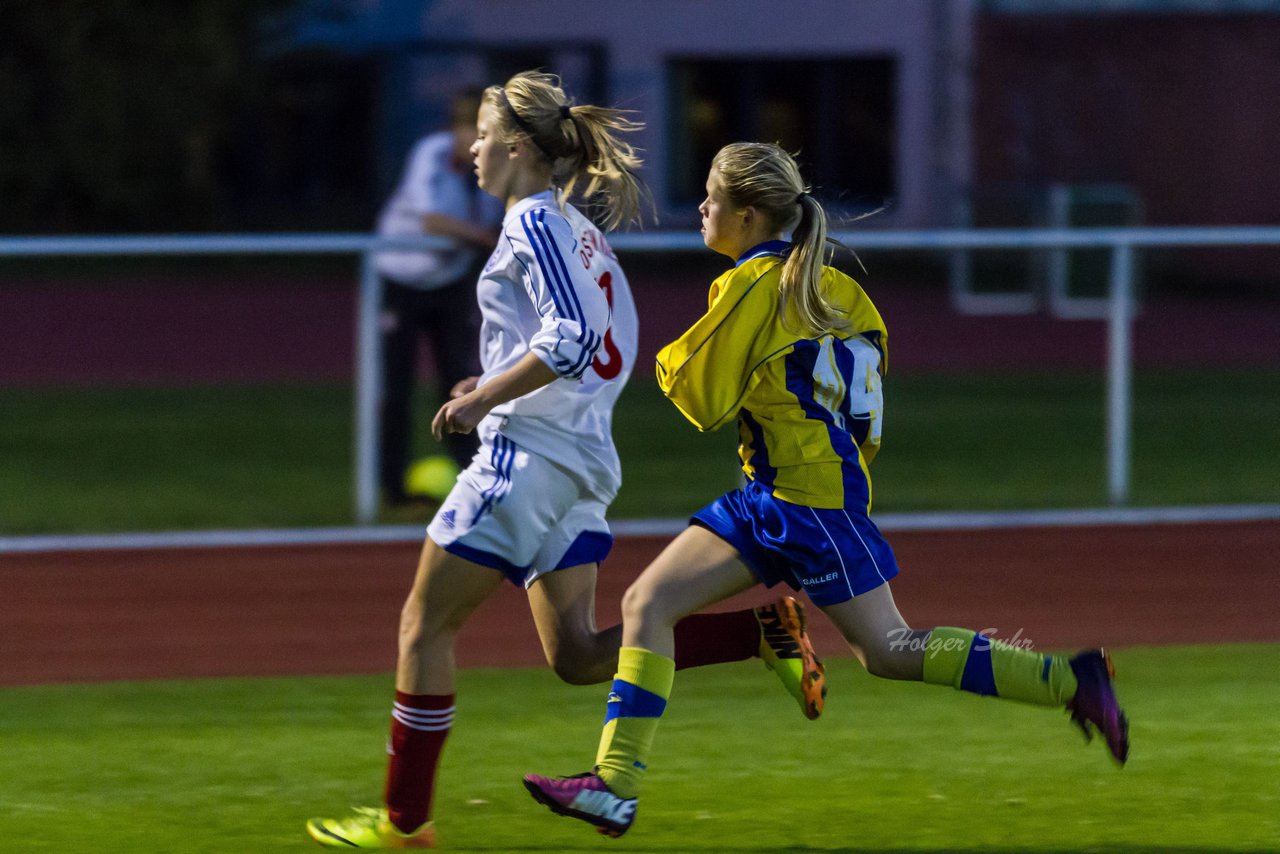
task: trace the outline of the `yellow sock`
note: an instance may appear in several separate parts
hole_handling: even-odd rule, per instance
[[[932,631],[925,651],[923,681],[932,684],[947,685],[976,694],[1003,697],[1046,706],[1062,706],[1074,696],[1077,687],[1074,673],[1065,657],[1046,655],[1014,647],[968,630],[950,627],[937,627]]]
[[[620,651],[618,669],[607,703],[606,717],[596,761],[597,772],[614,793],[623,798],[636,797],[660,718],[664,710],[673,684],[675,665],[673,660],[640,648],[623,647]]]

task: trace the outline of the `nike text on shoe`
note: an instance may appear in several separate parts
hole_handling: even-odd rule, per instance
[[[1128,721],[1119,704],[1112,686],[1115,670],[1110,657],[1104,650],[1087,650],[1070,659],[1070,665],[1077,679],[1077,692],[1067,706],[1073,722],[1079,726],[1090,741],[1095,729],[1102,734],[1113,757],[1122,765],[1126,762],[1129,749]]]
[[[433,822],[428,822],[410,834],[401,833],[389,820],[386,809],[356,808],[351,815],[340,819],[312,818],[307,823],[307,832],[316,842],[325,847],[385,850],[430,849],[436,848],[436,838]]]
[[[524,777],[524,785],[536,801],[546,806],[556,814],[581,820],[593,825],[603,835],[616,838],[626,832],[634,821],[637,805],[636,798],[621,798],[614,794],[596,773],[588,772],[570,777],[552,778],[531,774]]]
[[[825,669],[815,651],[806,629],[806,620],[803,607],[794,597],[786,596],[769,605],[755,608],[754,612],[761,629],[760,656],[768,667],[773,670],[789,693],[796,699],[806,717],[812,721],[821,715],[827,691],[825,684]]]

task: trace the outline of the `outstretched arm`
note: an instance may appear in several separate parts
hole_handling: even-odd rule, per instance
[[[549,367],[536,352],[528,352],[517,363],[485,384],[448,401],[439,409],[432,422],[432,433],[438,441],[446,433],[470,433],[494,407],[534,391],[557,379],[559,375]]]

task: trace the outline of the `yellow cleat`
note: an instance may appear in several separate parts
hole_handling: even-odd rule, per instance
[[[771,604],[753,609],[761,630],[759,653],[764,662],[778,677],[786,689],[796,700],[807,718],[813,721],[821,715],[826,697],[825,668],[816,653],[807,632],[803,605],[793,597],[786,596]]]
[[[320,845],[328,847],[385,850],[432,849],[436,847],[436,836],[433,822],[427,822],[411,834],[402,833],[389,821],[386,809],[366,808],[355,808],[352,814],[341,819],[314,818],[307,821],[307,832]]]

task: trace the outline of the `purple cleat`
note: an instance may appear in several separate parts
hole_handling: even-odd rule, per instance
[[[1069,662],[1078,684],[1076,695],[1067,705],[1074,723],[1082,729],[1087,740],[1091,740],[1095,729],[1102,734],[1113,757],[1122,765],[1126,762],[1129,749],[1128,721],[1119,704],[1111,684],[1115,676],[1115,669],[1110,657],[1104,650],[1087,650],[1073,657]]]
[[[556,814],[582,820],[596,827],[599,833],[612,838],[619,837],[629,829],[634,819],[637,803],[635,798],[619,798],[594,771],[568,777],[552,778],[531,774],[523,777],[523,783],[533,798]]]

